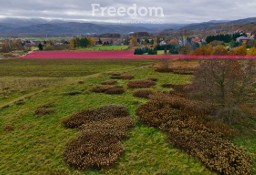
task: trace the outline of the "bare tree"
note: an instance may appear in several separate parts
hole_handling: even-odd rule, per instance
[[[198,98],[217,107],[220,116],[225,120],[231,121],[234,113],[235,112],[241,111],[241,106],[242,104],[250,102],[250,99],[254,93],[255,86],[256,82],[256,65],[255,61],[251,60],[240,61],[234,60],[209,60],[202,63],[198,70],[196,71],[192,86],[191,97]]]

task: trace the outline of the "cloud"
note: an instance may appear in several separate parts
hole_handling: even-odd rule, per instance
[[[148,1],[137,0],[71,0],[30,0],[23,1],[17,0],[2,1],[2,0],[0,8],[0,16],[5,17],[15,17],[38,18],[60,19],[71,20],[101,21],[124,22],[131,22],[135,20],[142,21],[160,21],[164,23],[181,23],[200,22],[212,20],[229,20],[255,16],[256,0],[246,0],[248,1],[240,0],[198,0],[167,0],[146,0]],[[91,4],[100,4],[101,7],[113,7],[117,9],[121,7],[126,9],[134,4],[138,7],[159,7],[163,8],[164,17],[140,16],[132,17],[128,15],[120,16],[116,15],[112,16],[106,14],[105,12],[103,17],[99,12],[94,17],[92,14],[92,8]]]

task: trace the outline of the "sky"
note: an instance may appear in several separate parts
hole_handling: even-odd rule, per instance
[[[255,17],[256,1],[254,0],[167,0],[109,0],[23,0],[0,0],[0,17],[3,18],[7,17],[24,18],[42,18],[51,19],[87,21],[126,23],[189,23],[204,22],[212,20],[233,20],[251,17]],[[162,12],[150,14],[149,8],[161,8]],[[136,11],[133,15],[127,13],[128,9],[135,6],[137,7],[135,11],[130,9],[130,13]],[[92,4],[99,4],[93,9]],[[120,8],[122,9],[122,13],[117,13]],[[102,11],[101,7],[106,8],[106,10]]]

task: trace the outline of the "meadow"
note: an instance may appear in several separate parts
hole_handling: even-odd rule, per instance
[[[196,175],[209,175],[217,174],[207,169],[200,161],[173,147],[167,140],[167,136],[158,130],[139,123],[133,128],[128,139],[122,141],[125,152],[120,158],[115,166],[109,169],[86,171],[78,171],[67,166],[63,161],[63,153],[66,145],[70,139],[75,138],[78,134],[76,130],[68,129],[63,126],[63,120],[80,111],[88,109],[95,109],[99,107],[112,104],[117,105],[123,105],[127,107],[132,118],[136,120],[138,119],[135,112],[139,106],[146,103],[147,99],[133,97],[134,89],[128,88],[127,85],[129,80],[121,79],[116,80],[118,85],[124,87],[125,93],[119,95],[115,95],[100,93],[95,93],[91,91],[92,88],[106,81],[110,80],[111,75],[116,74],[133,75],[135,80],[148,79],[157,79],[156,85],[148,89],[155,91],[171,91],[171,89],[163,88],[162,85],[167,83],[178,85],[186,84],[192,81],[192,75],[183,75],[175,73],[162,73],[156,72],[152,65],[158,62],[154,60],[2,60],[0,64],[0,142],[0,174],[10,175],[21,174],[35,175],[40,174],[66,175],[70,174],[75,175],[124,174],[139,174],[143,175],[154,174],[158,175],[162,174],[179,175],[187,174]],[[242,147],[254,156],[254,170],[256,167],[256,139],[249,136],[246,139],[242,136],[237,136],[234,140],[235,144]],[[51,104],[52,113],[42,116],[37,116],[35,111],[39,108]]]
[[[82,48],[77,49],[77,50],[86,51],[115,51],[128,50],[129,48],[129,46],[92,46],[94,47]]]

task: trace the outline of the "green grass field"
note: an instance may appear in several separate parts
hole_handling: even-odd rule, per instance
[[[190,82],[192,78],[190,75],[181,75],[169,73],[157,73],[150,65],[155,61],[135,60],[58,60],[6,60],[0,62],[0,107],[8,103],[7,107],[0,109],[0,174],[7,175],[23,174],[30,175],[62,174],[89,175],[109,174],[114,175],[120,174],[125,175],[138,174],[145,175],[158,174],[183,175],[187,174],[196,175],[208,175],[215,174],[207,169],[197,160],[191,157],[179,150],[172,147],[167,141],[166,135],[154,129],[139,124],[132,130],[130,138],[123,142],[125,153],[114,167],[110,169],[102,171],[77,171],[69,168],[62,160],[62,156],[65,146],[70,139],[77,136],[77,131],[65,128],[62,124],[63,120],[73,114],[85,109],[93,109],[104,105],[115,104],[127,106],[132,116],[136,119],[135,110],[147,100],[133,97],[132,94],[133,90],[127,89],[127,80],[118,80],[118,84],[126,87],[126,93],[122,95],[110,95],[91,93],[90,88],[102,82],[110,79],[109,73],[117,72],[135,75],[135,79],[158,78],[157,86],[152,89],[159,91],[167,91],[160,86],[167,83],[178,84],[184,84]],[[235,138],[234,143],[245,148],[250,153],[256,157],[256,138]],[[34,113],[37,107],[50,103],[54,104],[54,113],[43,117],[36,117]],[[64,94],[74,91],[82,92],[75,96],[69,96]],[[18,99],[23,99],[24,104],[18,106],[14,102]],[[256,168],[256,158],[254,167]]]
[[[83,48],[79,48],[76,50],[89,51],[113,51],[128,50],[129,48],[129,46],[93,46],[95,47]]]

